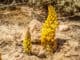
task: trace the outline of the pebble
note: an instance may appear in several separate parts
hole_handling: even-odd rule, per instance
[[[40,40],[40,34],[41,24],[42,26],[41,22],[35,19],[33,19],[29,24],[29,29],[31,36],[31,42],[39,42]]]
[[[66,25],[62,24],[64,25],[59,25],[59,31],[64,32],[64,31],[68,31],[69,30],[69,26],[67,25]]]

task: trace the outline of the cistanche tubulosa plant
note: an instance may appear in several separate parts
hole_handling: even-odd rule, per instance
[[[54,52],[57,47],[57,42],[55,38],[56,27],[57,28],[59,24],[58,22],[57,15],[57,14],[54,7],[52,5],[48,5],[48,16],[45,22],[43,23],[41,31],[41,43],[44,48],[45,49],[50,52]]]

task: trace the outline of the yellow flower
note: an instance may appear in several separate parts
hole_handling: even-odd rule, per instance
[[[55,39],[54,40],[55,36],[56,28],[58,27],[58,23],[57,16],[55,9],[52,5],[48,5],[48,16],[46,22],[45,20],[45,24],[44,22],[41,30],[41,42],[45,49],[50,51],[54,50],[53,51],[56,49],[57,45],[57,43]]]
[[[29,54],[31,51],[32,46],[31,43],[31,37],[29,31],[27,31],[26,35],[23,41],[23,47],[25,52]]]

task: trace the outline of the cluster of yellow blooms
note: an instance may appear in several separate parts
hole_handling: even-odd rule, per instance
[[[31,52],[32,45],[31,44],[31,36],[29,31],[27,31],[25,37],[23,41],[23,48],[25,52],[26,53],[30,54]]]
[[[46,22],[45,20],[45,24],[44,22],[41,30],[41,43],[47,51],[54,52],[57,47],[57,43],[55,39],[55,35],[56,29],[58,26],[57,15],[55,11],[55,9],[52,5],[48,5],[48,16]],[[23,46],[24,50],[26,53],[30,53],[31,51],[32,46],[31,43],[31,37],[29,31],[28,31],[26,35],[24,40],[23,41]]]
[[[58,26],[59,25],[57,19],[57,15],[55,11],[55,9],[52,5],[48,5],[48,16],[46,22],[45,20],[45,24],[44,22],[41,30],[41,42],[45,49],[49,51],[54,51],[57,47],[57,43],[55,39],[55,35],[56,29]]]

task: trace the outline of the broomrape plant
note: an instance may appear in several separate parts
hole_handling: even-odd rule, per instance
[[[31,42],[31,36],[29,31],[27,31],[25,37],[23,41],[23,48],[25,52],[26,53],[30,54],[31,52],[32,45]]]
[[[41,43],[44,47],[46,50],[52,52],[50,51],[54,52],[57,47],[57,43],[55,39],[55,35],[56,29],[58,26],[57,15],[55,9],[52,5],[48,5],[48,16],[45,22],[45,24],[44,22],[41,30]]]
[[[53,52],[54,52],[57,47],[57,42],[55,38],[55,36],[56,28],[57,28],[59,24],[58,25],[57,15],[55,9],[52,5],[48,5],[48,16],[45,22],[46,23],[43,23],[41,31],[41,43],[45,50],[46,48],[46,51]],[[24,50],[26,53],[30,53],[31,51],[32,45],[31,40],[31,36],[29,30],[26,34],[26,35],[23,41],[23,46]]]

